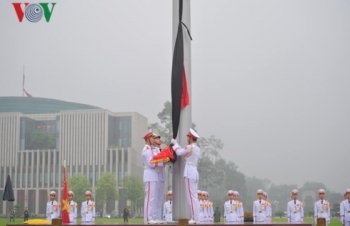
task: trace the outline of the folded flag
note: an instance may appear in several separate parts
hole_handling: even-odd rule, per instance
[[[167,148],[162,149],[162,151],[151,159],[150,163],[163,163],[171,161],[173,158],[174,160],[174,152],[170,146],[165,147]]]

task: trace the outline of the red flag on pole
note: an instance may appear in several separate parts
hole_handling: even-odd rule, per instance
[[[70,223],[68,209],[68,185],[66,173],[66,167],[64,167],[64,179],[63,183],[62,200],[62,223]]]

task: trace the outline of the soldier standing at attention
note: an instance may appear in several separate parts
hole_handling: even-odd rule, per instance
[[[266,203],[266,222],[271,222],[272,214],[272,207],[271,203],[267,200],[268,198],[268,194],[265,192],[263,192],[263,198]]]
[[[56,196],[56,192],[55,191],[51,191],[50,194],[50,200],[47,204],[46,211],[46,218],[48,221],[52,221],[52,219],[57,218],[61,215],[60,214],[59,207],[60,209],[59,203],[55,200]]]
[[[158,166],[159,170],[158,175],[157,189],[156,193],[158,194],[157,199],[157,203],[156,214],[157,212],[156,220],[160,222],[158,223],[165,223],[163,222],[162,221],[162,210],[164,193],[166,176],[165,169],[165,163],[162,165]],[[161,143],[160,136],[157,135],[153,133],[154,138],[154,142],[155,154],[157,154],[161,152]]]
[[[82,202],[81,210],[82,222],[83,223],[94,223],[95,219],[95,204],[94,202],[90,200],[92,195],[93,194],[89,191],[86,191],[85,193],[86,201]]]
[[[229,200],[225,202],[224,207],[224,213],[225,223],[238,223],[239,221],[239,217],[237,213],[237,204],[234,199],[234,191],[230,190],[229,189],[228,194]]]
[[[253,202],[253,216],[254,222],[266,222],[266,201],[263,200],[263,190],[259,189],[257,192],[258,199],[257,200]]]
[[[304,217],[304,213],[303,204],[302,202],[298,200],[298,190],[294,189],[291,193],[292,197],[292,200],[288,202],[287,207],[287,218],[289,223],[302,222],[303,222]]]
[[[244,222],[244,212],[243,203],[239,201],[239,193],[238,191],[234,191],[234,198],[235,202],[237,202],[238,209],[237,210],[239,221],[240,222]]]
[[[341,221],[344,226],[350,226],[350,189],[347,189],[345,193],[346,195],[346,199],[341,202],[340,205],[340,213]]]
[[[77,203],[73,201],[74,194],[73,191],[69,191],[68,194],[68,205],[69,217],[70,223],[76,223],[77,215]]]
[[[172,220],[172,191],[168,191],[167,195],[169,200],[164,203],[163,212],[164,218],[166,222],[171,222]]]
[[[325,218],[326,220],[326,224],[329,225],[330,219],[330,205],[328,201],[324,200],[325,196],[325,190],[323,189],[318,190],[319,200],[315,202],[314,206],[315,222],[316,224],[317,222],[317,218]]]

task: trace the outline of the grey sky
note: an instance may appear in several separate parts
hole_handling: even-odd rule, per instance
[[[348,164],[346,155],[349,151],[350,119],[350,75],[350,1],[226,1],[192,0],[192,83],[193,119],[201,136],[213,134],[222,139],[225,145],[223,156],[232,159],[246,175],[270,179],[275,183],[296,183],[301,185],[307,180],[324,182],[331,190],[342,191],[350,186],[345,179]],[[165,101],[170,99],[170,79],[172,48],[172,2],[161,0],[70,1],[58,0],[50,22],[41,21],[35,24],[25,20],[19,23],[10,0],[1,0],[0,5],[0,96],[21,96],[22,74],[22,65],[26,64],[26,88],[33,96],[51,98],[94,105],[114,111],[136,111],[146,116],[150,122],[154,122]]]

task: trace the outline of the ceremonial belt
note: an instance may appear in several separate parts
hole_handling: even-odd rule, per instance
[[[192,162],[188,161],[186,161],[186,164],[190,165],[197,166],[197,163]]]

